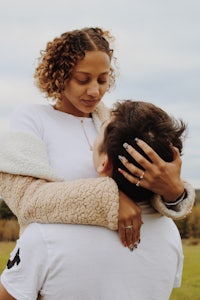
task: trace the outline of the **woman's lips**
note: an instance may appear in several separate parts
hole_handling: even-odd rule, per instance
[[[82,102],[85,106],[90,107],[94,106],[99,102],[96,100],[82,100]]]

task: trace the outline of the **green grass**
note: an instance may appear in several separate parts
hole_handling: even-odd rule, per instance
[[[10,253],[14,247],[15,246],[15,242],[0,242],[0,275],[2,271],[5,267],[9,258]]]
[[[200,300],[200,245],[183,245],[184,257],[184,267],[183,272],[182,283],[181,288],[175,289],[174,289],[170,298],[170,300]]]
[[[190,245],[184,244],[183,247],[185,260],[184,258],[184,268],[183,273],[182,284],[181,288],[174,289],[170,298],[170,300],[200,300],[200,245]],[[14,248],[15,242],[0,242],[0,275],[8,260],[10,251]]]

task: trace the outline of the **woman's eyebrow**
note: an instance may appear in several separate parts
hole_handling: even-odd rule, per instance
[[[91,73],[83,71],[79,70],[81,71],[75,71],[74,74],[80,73],[81,74],[91,75],[89,74]],[[110,73],[107,71],[99,74],[100,76],[104,75],[108,75]]]

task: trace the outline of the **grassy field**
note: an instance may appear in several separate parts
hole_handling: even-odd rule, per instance
[[[175,289],[174,290],[170,298],[170,300],[200,300],[200,244],[198,245],[189,245],[185,244],[183,245],[185,261],[184,262],[184,267],[182,284],[181,288]],[[9,256],[9,253],[13,248],[15,244],[14,242],[10,242],[8,243],[4,242],[0,242],[0,273],[1,273],[6,264],[7,261]]]
[[[182,284],[181,288],[175,289],[174,290],[170,298],[170,300],[200,300],[200,245],[188,245],[184,244],[183,246],[184,254],[184,266],[183,273]]]
[[[15,246],[15,242],[0,242],[0,275],[2,271],[5,267],[9,257],[9,255],[11,251],[14,247]]]

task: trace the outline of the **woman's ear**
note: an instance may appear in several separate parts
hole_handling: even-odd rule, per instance
[[[112,164],[107,154],[106,153],[102,153],[101,156],[99,164],[97,168],[97,173],[101,176],[111,176],[112,174],[112,168],[113,170]]]

